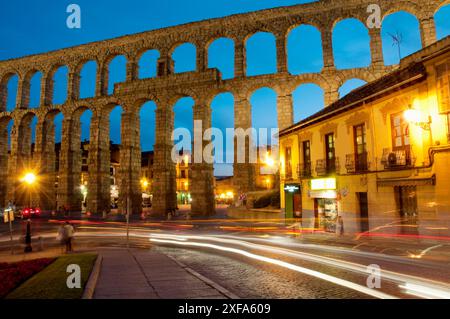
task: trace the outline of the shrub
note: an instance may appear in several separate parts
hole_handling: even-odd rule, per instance
[[[42,270],[54,261],[54,259],[48,258],[42,258],[44,259],[39,259],[14,263],[9,264],[5,263],[0,264],[0,299],[6,296],[10,292],[24,282],[29,278]]]

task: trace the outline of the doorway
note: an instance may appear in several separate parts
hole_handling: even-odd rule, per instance
[[[369,229],[369,218],[368,197],[368,193],[366,192],[361,192],[357,194],[359,204],[359,208],[360,216],[359,215],[360,223],[360,231],[363,233],[368,231]]]

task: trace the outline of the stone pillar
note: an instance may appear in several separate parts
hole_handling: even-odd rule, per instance
[[[122,143],[120,151],[119,187],[119,209],[125,213],[127,208],[127,202],[131,200],[131,214],[140,214],[142,211],[142,192],[140,184],[141,155],[140,140],[139,116],[138,112],[124,112],[122,115]]]
[[[8,123],[3,121],[0,125],[0,206],[5,207],[7,203],[7,195],[8,173]]]
[[[157,64],[157,76],[160,77],[167,76],[174,73],[174,62],[172,58],[166,53],[165,54],[161,53],[161,57],[158,59]]]
[[[277,104],[278,122],[278,126],[280,130],[280,131],[292,125],[294,121],[293,110],[293,99],[291,94],[287,94],[289,95],[282,95],[277,97]]]
[[[207,70],[208,68],[208,61],[207,56],[208,58],[207,50],[204,46],[203,44],[198,44],[197,47],[197,56],[196,58],[197,72],[203,72]]]
[[[29,107],[30,97],[30,81],[26,78],[21,78],[18,83],[17,95],[16,104],[16,109],[25,109]]]
[[[19,153],[19,126],[15,121],[11,131],[11,141],[10,152],[8,160],[7,184],[6,201],[16,202],[16,192],[19,185],[19,181],[20,177],[17,175],[19,174],[18,169],[18,160],[20,156]]]
[[[243,39],[236,39],[235,42],[235,77],[237,78],[246,76],[246,52],[245,43]]]
[[[252,138],[250,130],[246,136],[244,145],[239,143],[239,139],[235,137],[234,148],[234,174],[233,182],[238,196],[242,193],[246,193],[255,189],[255,163],[250,163],[251,158],[250,153],[255,151]],[[236,130],[242,129],[247,130],[252,127],[251,121],[251,107],[250,102],[246,99],[242,99],[235,102],[235,126]],[[245,153],[245,161],[240,163],[238,153]]]
[[[54,87],[53,74],[52,72],[48,72],[43,75],[41,85],[40,106],[47,106],[52,104],[53,94]]]
[[[193,216],[210,216],[215,215],[214,177],[214,171],[213,164],[206,161],[203,155],[203,151],[206,145],[212,141],[203,141],[204,131],[211,128],[211,108],[207,105],[199,103],[196,103],[193,110],[194,126],[194,134],[192,163],[190,167],[190,191],[192,198],[191,212]]]
[[[39,202],[38,206],[45,211],[51,211],[56,209],[56,191],[55,187],[56,177],[56,167],[55,163],[56,159],[55,146],[54,142],[55,138],[55,133],[53,117],[46,119],[43,123],[39,123],[36,129],[36,141],[35,150],[33,156],[33,161],[39,169],[39,185],[40,189],[38,198]]]
[[[369,33],[371,41],[370,48],[371,46],[371,53],[372,65],[376,68],[381,68],[384,64],[383,52],[381,34],[381,29],[377,28],[371,28],[370,30],[369,28]]]
[[[78,72],[72,72],[69,74],[68,81],[68,91],[67,98],[69,101],[78,100],[80,95],[80,78],[81,78]]]
[[[421,36],[422,43],[422,47],[426,47],[436,42],[437,40],[435,25],[434,17],[433,16],[429,16],[429,17],[420,18],[419,20]]]
[[[327,107],[338,100],[339,100],[339,92],[337,88],[333,88],[329,90],[326,90],[324,95],[325,103],[325,107]]]
[[[98,66],[96,77],[96,91],[95,95],[98,97],[108,95],[108,91],[109,71],[109,64],[105,62],[101,62]]]
[[[127,61],[126,72],[126,81],[129,82],[134,81],[138,79],[139,69],[138,61],[135,60],[135,59],[131,59]]]
[[[174,116],[172,106],[167,103],[158,105],[156,112],[156,142],[154,148],[154,160],[153,171],[154,175],[153,184],[153,195],[152,214],[158,216],[164,216],[166,213],[176,209],[177,205],[176,190],[177,192],[176,181],[176,164],[172,159],[171,153],[173,146],[171,136],[174,126]]]
[[[19,181],[26,170],[33,168],[31,164],[31,130],[29,127],[30,122],[23,118],[21,123],[18,126],[15,122],[11,135],[11,147],[10,156],[8,162],[8,183],[7,200],[14,200],[19,206],[27,206],[29,203],[29,189]]]
[[[81,131],[79,119],[65,118],[63,122],[62,142],[60,154],[59,177],[57,196],[58,207],[63,205],[71,211],[81,211],[82,194],[80,189],[81,175],[81,143],[80,139]]]
[[[286,37],[284,33],[281,35],[277,36],[276,40],[277,60],[277,65],[278,73],[287,73],[288,71],[287,49],[286,42]]]
[[[111,194],[110,161],[111,157],[110,153],[109,120],[108,116],[96,116],[92,118],[91,123],[88,165],[89,171],[88,182],[87,207],[87,211],[95,214],[110,211]]]
[[[330,71],[335,69],[334,56],[333,52],[332,37],[332,33],[331,29],[326,29],[326,30],[322,32],[322,45],[323,49],[324,69],[326,71]]]
[[[7,109],[7,97],[8,93],[7,84],[1,83],[0,84],[0,112],[5,112]]]

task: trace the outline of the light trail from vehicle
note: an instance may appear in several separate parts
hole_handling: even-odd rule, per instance
[[[286,262],[248,252],[244,250],[212,244],[198,242],[184,241],[165,239],[150,238],[151,243],[152,242],[185,246],[209,248],[221,251],[228,252],[244,256],[256,260],[272,264],[317,278],[354,290],[379,299],[397,299],[397,297],[357,284],[353,283],[349,281],[332,276],[310,269],[302,267]]]
[[[368,275],[367,266],[323,256],[300,252],[278,247],[250,243],[245,241],[220,238],[209,236],[185,236],[165,234],[159,234],[155,235],[150,235],[151,239],[173,240],[186,242],[190,240],[195,240],[212,241],[217,243],[237,245],[250,249],[258,250],[277,254],[288,257],[292,257],[317,263],[333,267],[347,270],[361,274]],[[422,298],[422,294],[415,294],[419,286],[424,291],[432,291],[435,298],[441,298],[446,299],[450,298],[450,287],[443,287],[443,284],[435,281],[422,279],[414,276],[401,274],[396,272],[381,270],[381,277],[399,284],[401,288],[405,285],[416,288],[416,290],[412,289],[408,289],[408,293]]]

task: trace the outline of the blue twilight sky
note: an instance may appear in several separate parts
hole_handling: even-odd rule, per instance
[[[144,31],[206,19],[274,7],[299,4],[313,1],[301,0],[132,0],[125,1],[115,0],[49,0],[31,1],[18,0],[14,1],[3,1],[0,5],[0,60],[23,56]],[[370,55],[368,31],[362,23],[352,19],[341,21],[335,28],[333,34],[335,62],[339,69],[366,66],[370,64]],[[311,26],[300,26],[292,31],[288,36],[289,71],[294,74],[317,72],[323,67],[320,32]],[[404,12],[398,12],[387,17],[383,23],[382,34],[385,63],[390,65],[399,62],[398,48],[393,46],[390,34],[401,34],[403,39],[401,51],[403,57],[421,48],[418,23],[416,18]],[[248,58],[248,75],[274,73],[276,68],[275,39],[271,34],[257,33],[247,42]],[[273,128],[277,126],[276,115],[276,94],[269,88],[262,88],[254,93],[251,99],[253,127],[258,128]],[[322,89],[312,84],[305,84],[293,91],[295,120],[298,121],[324,108]],[[220,69],[224,78],[234,78],[234,45],[230,39],[219,39],[209,47],[209,65]],[[218,96],[213,102],[213,126],[224,130],[234,126],[233,109],[234,100],[232,94],[226,93]],[[143,150],[152,150],[154,142],[154,103],[148,103],[141,109],[141,142]],[[176,72],[192,71],[195,67],[195,47],[186,43],[178,48],[174,54]],[[175,126],[192,129],[192,109],[193,101],[189,98],[183,98],[175,106]],[[96,63],[90,62],[82,69],[81,97],[92,97],[95,91]],[[140,78],[155,77],[158,51],[148,51],[140,62]],[[64,103],[66,98],[67,68],[60,68],[55,76],[55,90],[54,103]],[[73,2],[81,7],[82,29],[69,29],[66,25],[66,7]],[[450,34],[450,4],[436,14],[437,33],[439,39]],[[115,83],[123,81],[125,77],[125,58],[117,57],[110,66],[110,94]],[[122,109],[118,106],[110,113],[111,141],[120,144],[120,122]],[[31,91],[31,108],[39,105],[40,73],[32,78]],[[8,110],[14,109],[17,78],[12,78],[8,84]],[[89,139],[89,126],[91,114],[88,110],[82,117],[82,139]],[[365,82],[358,79],[351,79],[340,90],[341,97]],[[231,165],[216,165],[216,175],[232,175]],[[56,141],[60,141],[62,116],[57,116],[56,121]],[[225,151],[232,152],[232,146]],[[37,124],[34,120],[32,128]]]

